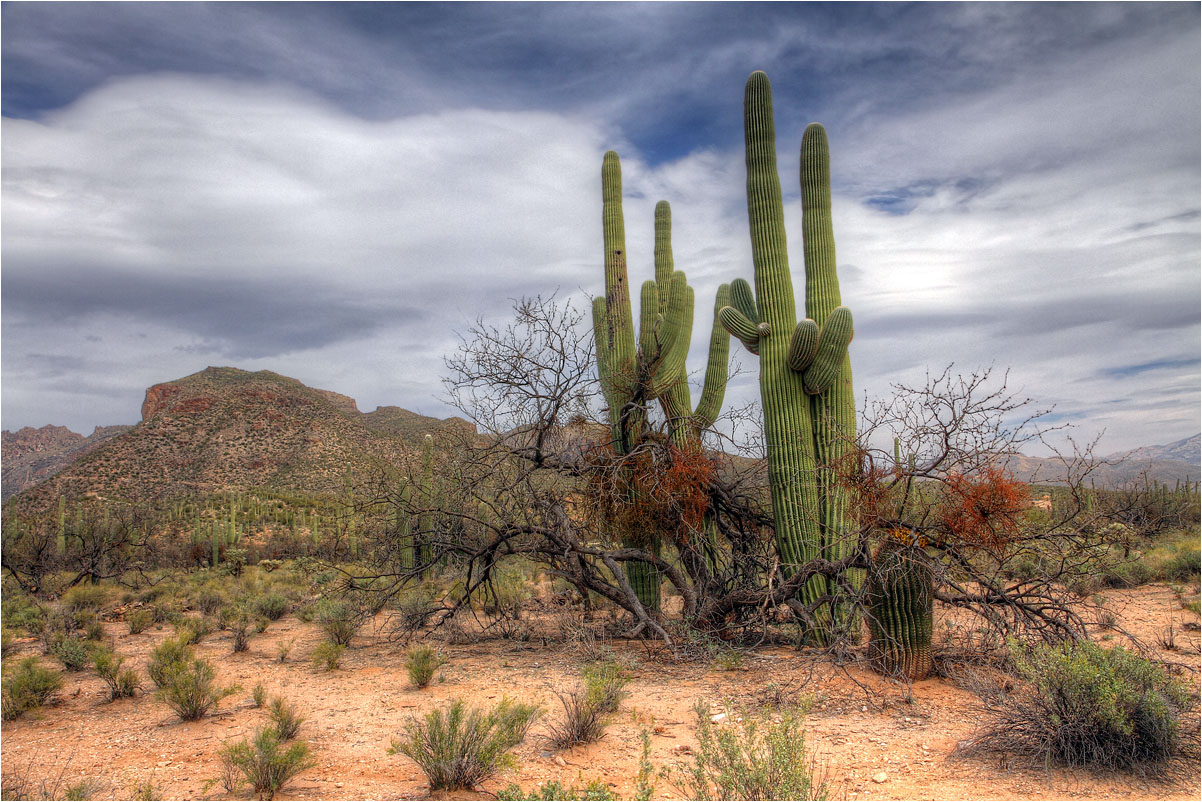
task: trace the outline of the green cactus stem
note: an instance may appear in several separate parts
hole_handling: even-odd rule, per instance
[[[694,295],[683,273],[674,269],[671,245],[671,209],[665,201],[656,205],[655,279],[644,282],[640,292],[639,332],[636,339],[627,270],[620,162],[616,152],[606,152],[602,168],[603,224],[606,293],[594,299],[592,309],[599,378],[609,411],[613,449],[618,456],[629,454],[646,436],[647,404],[658,398],[663,405],[673,439],[679,442],[699,437],[700,431],[711,425],[720,408],[726,380],[729,341],[724,331],[715,330],[711,336],[710,357],[702,396],[695,410],[689,392],[685,362],[691,341]],[[629,562],[625,571],[641,604],[652,611],[659,608],[660,573],[647,563]],[[640,545],[659,555],[658,537],[632,532],[620,536],[625,546]],[[637,503],[638,488],[629,486],[627,503]],[[718,291],[725,306],[727,289]]]
[[[871,636],[869,647],[870,658],[878,671],[889,676],[900,676],[912,681],[924,679],[933,672],[931,644],[933,628],[933,574],[929,554],[904,530],[894,530],[876,549],[867,582],[866,595]]]
[[[720,310],[720,321],[760,359],[760,381],[777,546],[786,577],[815,556],[838,560],[852,546],[847,524],[847,495],[838,482],[838,470],[855,436],[855,412],[847,347],[853,334],[851,312],[840,305],[830,213],[829,160],[822,126],[810,125],[803,136],[801,173],[807,317],[798,321],[787,254],[782,195],[777,167],[771,88],[767,76],[758,70],[749,77],[745,94],[745,133],[748,209],[754,268],[754,298],[745,280],[731,282],[732,306]],[[835,578],[814,578],[802,588],[801,600],[808,605],[823,596],[840,594]],[[836,626],[849,631],[848,622],[834,623],[828,609],[812,634],[819,642],[829,639]],[[837,602],[835,612],[847,606]]]
[[[428,572],[432,556],[431,539],[433,531],[433,513],[432,508],[434,501],[433,485],[434,481],[434,470],[433,437],[429,433],[423,437],[422,454],[422,466],[418,491],[422,509],[418,519],[418,531],[414,538],[414,557],[419,567],[421,578],[425,578]]]

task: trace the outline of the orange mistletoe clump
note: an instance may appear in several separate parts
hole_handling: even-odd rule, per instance
[[[619,526],[628,537],[649,542],[657,535],[684,545],[691,532],[700,530],[709,507],[709,488],[715,473],[714,465],[699,446],[676,447],[668,442],[617,459],[604,466],[594,459],[594,471],[591,477],[595,508],[608,521]]]
[[[941,522],[953,540],[989,548],[996,548],[1012,540],[1020,531],[1022,514],[1028,508],[1028,488],[1000,467],[991,466],[971,475],[952,474],[945,480],[940,515]]]

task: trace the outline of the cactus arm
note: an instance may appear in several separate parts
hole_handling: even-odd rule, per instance
[[[674,272],[674,262],[671,237],[671,209],[668,201],[660,200],[655,207],[654,229],[655,235],[654,252],[655,280],[657,284],[666,287],[670,281]],[[667,314],[667,296],[661,296],[658,311],[662,314]]]
[[[720,309],[718,315],[719,321],[726,331],[738,338],[752,354],[758,354],[760,335],[760,331],[756,323],[745,316],[743,312],[732,306],[727,306]]]
[[[838,307],[828,318],[822,329],[815,357],[803,376],[806,392],[815,395],[825,392],[832,386],[847,360],[847,348],[854,334],[851,312],[845,307]]]
[[[807,318],[798,322],[791,339],[787,356],[789,367],[796,372],[803,372],[810,366],[818,352],[820,337],[820,332],[816,323],[812,320]]]
[[[659,310],[660,303],[657,282],[653,280],[647,280],[642,285],[640,297],[640,314],[639,349],[640,357],[645,360],[655,354],[656,344],[656,330],[661,316]]]
[[[715,297],[713,321],[703,390],[694,415],[696,428],[700,431],[713,425],[720,411],[728,378],[729,346],[729,334],[723,326],[719,318],[720,309],[730,304],[730,285],[722,284],[718,289]]]
[[[742,312],[749,320],[756,324],[760,321],[759,315],[754,296],[754,292],[746,280],[738,277],[730,284],[731,300],[730,305]]]

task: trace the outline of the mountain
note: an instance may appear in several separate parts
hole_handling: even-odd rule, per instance
[[[24,427],[16,432],[0,431],[0,455],[2,462],[0,469],[0,500],[3,500],[56,474],[74,460],[89,453],[108,440],[127,431],[133,427],[120,425],[96,427],[92,434],[86,437],[61,426],[47,425],[40,428]]]
[[[197,496],[256,487],[309,494],[340,493],[348,471],[362,478],[382,464],[395,464],[413,453],[415,444],[428,432],[444,443],[452,436],[475,435],[474,426],[461,419],[438,420],[388,406],[371,413],[360,413],[354,400],[338,393],[308,387],[297,380],[268,371],[250,372],[228,367],[211,367],[190,376],[152,386],[146,391],[141,422],[118,433],[79,456],[48,479],[20,493],[20,503],[42,509],[62,495],[72,498],[88,494],[136,499],[161,499]],[[45,435],[47,441],[69,440],[56,430]]]
[[[1125,452],[1118,452],[1101,458],[1100,463],[1086,481],[1092,480],[1096,486],[1106,488],[1119,488],[1148,480],[1172,486],[1178,481],[1198,481],[1202,475],[1202,435],[1196,435],[1164,445],[1148,446]],[[1063,483],[1064,467],[1054,460],[1016,455],[1007,459],[1006,466],[1021,481],[1051,484]]]
[[[1131,461],[1148,461],[1169,460],[1183,462],[1196,466],[1202,465],[1202,433],[1165,445],[1142,447],[1129,452],[1114,454],[1107,458],[1111,460],[1125,459]]]

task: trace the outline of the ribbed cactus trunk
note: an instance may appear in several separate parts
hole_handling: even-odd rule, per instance
[[[847,494],[839,484],[837,470],[855,436],[855,412],[847,347],[852,335],[851,311],[840,305],[830,213],[829,160],[821,126],[809,126],[802,142],[803,237],[807,282],[806,319],[798,320],[787,254],[782,195],[777,167],[771,87],[766,74],[757,71],[750,76],[745,91],[745,134],[748,212],[754,267],[754,292],[741,278],[731,284],[732,305],[720,311],[722,324],[760,358],[760,382],[777,547],[785,577],[793,576],[799,566],[819,556],[841,557],[851,545],[847,530]],[[815,626],[808,636],[822,643],[838,633],[846,622],[832,621],[829,606],[815,610]],[[836,591],[835,580],[815,576],[800,589],[800,601],[811,605]]]
[[[674,269],[671,247],[671,210],[665,201],[656,206],[655,279],[643,283],[640,295],[640,323],[636,341],[626,258],[620,163],[616,152],[606,153],[602,170],[603,219],[606,295],[593,300],[593,317],[599,375],[609,410],[613,447],[618,456],[629,454],[645,437],[647,422],[647,404],[659,398],[668,418],[673,441],[698,443],[701,430],[711,425],[721,405],[726,380],[728,337],[721,331],[713,333],[705,389],[696,411],[692,408],[685,363],[690,344],[693,312],[693,293],[683,273]],[[648,563],[632,562],[626,564],[627,577],[644,607],[654,610],[659,607],[660,572]],[[624,544],[644,547],[658,556],[659,533],[628,532],[623,535]],[[638,504],[639,489],[631,483],[624,489],[625,503]]]
[[[421,578],[426,578],[432,558],[431,539],[433,528],[433,516],[432,507],[434,502],[433,485],[434,479],[433,456],[433,435],[427,434],[423,437],[422,454],[422,465],[418,494],[422,510],[418,519],[418,531],[414,536],[414,558],[419,569]]]
[[[823,555],[831,561],[845,557],[854,549],[856,539],[849,520],[850,495],[842,476],[854,467],[847,462],[855,457],[856,408],[849,355],[844,344],[829,365],[836,370],[833,379],[824,391],[810,397],[819,496]],[[835,314],[842,304],[837,272],[831,206],[829,147],[825,131],[821,125],[811,124],[804,130],[801,148],[801,181],[807,316],[825,333],[829,326],[843,323]],[[851,633],[858,627],[850,600],[833,604],[836,629]],[[824,578],[825,592],[838,598],[842,592],[835,578]],[[863,583],[862,570],[851,570],[843,576],[855,588]],[[851,338],[851,321],[849,315],[846,319],[846,335],[840,333],[834,341]]]
[[[931,643],[933,628],[933,573],[929,556],[921,546],[912,542],[905,533],[891,533],[874,552],[873,565],[867,580],[866,595],[871,636],[870,659],[881,673],[917,681],[925,678],[933,672]]]

